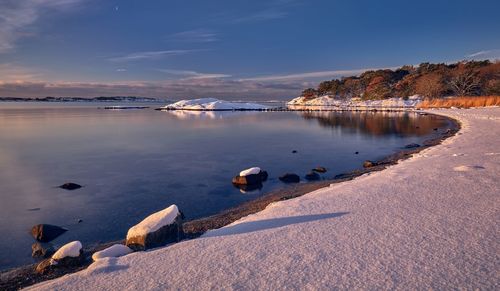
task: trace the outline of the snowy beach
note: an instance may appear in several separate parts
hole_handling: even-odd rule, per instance
[[[134,253],[120,258],[104,258],[91,265],[88,269],[31,287],[40,290],[178,289],[195,290],[220,289],[323,289],[327,288],[398,289],[496,289],[500,280],[497,269],[500,262],[498,255],[500,237],[499,233],[500,153],[500,108],[485,108],[465,110],[438,110],[430,112],[446,115],[462,122],[461,132],[437,146],[421,151],[413,157],[385,170],[364,175],[348,182],[335,184],[294,199],[271,204],[263,211],[239,220],[221,229],[210,231],[200,238],[151,251]]]

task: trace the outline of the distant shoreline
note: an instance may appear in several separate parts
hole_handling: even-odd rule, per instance
[[[371,167],[340,174],[322,181],[305,183],[290,187],[286,187],[269,192],[263,196],[226,210],[214,215],[185,222],[183,226],[185,234],[185,239],[194,239],[200,236],[209,230],[221,228],[243,217],[256,213],[265,209],[271,203],[284,200],[292,199],[322,188],[327,187],[331,184],[339,183],[349,181],[366,173],[383,170],[392,165],[409,158],[414,154],[432,146],[437,145],[446,139],[454,135],[460,130],[461,126],[458,120],[442,115],[437,115],[445,118],[451,122],[450,126],[446,128],[435,137],[423,142],[422,146],[412,149],[405,149],[397,152],[376,162],[376,166]],[[93,244],[84,248],[85,262],[82,266],[58,270],[56,272],[45,275],[35,274],[34,269],[38,263],[31,264],[0,271],[0,290],[15,290],[45,281],[50,280],[85,269],[92,263],[91,255],[95,252],[117,243],[124,243],[124,240],[110,242]]]

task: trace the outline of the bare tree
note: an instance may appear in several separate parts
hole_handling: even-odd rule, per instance
[[[465,96],[478,95],[480,88],[480,78],[478,72],[470,69],[460,68],[454,73],[449,83],[452,91],[454,92],[456,96]]]

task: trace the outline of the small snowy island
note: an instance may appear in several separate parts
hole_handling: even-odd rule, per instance
[[[179,110],[202,111],[262,111],[270,109],[271,107],[255,103],[233,102],[221,100],[213,98],[202,98],[198,99],[188,100],[183,100],[161,107],[157,110]]]

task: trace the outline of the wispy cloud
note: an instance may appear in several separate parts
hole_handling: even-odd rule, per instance
[[[161,51],[150,51],[138,52],[125,55],[116,57],[109,58],[108,61],[119,62],[124,62],[141,60],[150,59],[158,59],[166,57],[173,56],[183,55],[194,52],[200,50],[163,50]]]
[[[23,31],[38,20],[45,11],[52,10],[65,11],[72,8],[85,0],[2,0],[0,3],[0,53],[4,53],[12,50],[15,46],[16,41],[21,37],[27,35],[31,35],[31,33],[28,34]]]
[[[34,69],[28,68],[14,64],[8,63],[0,64],[0,82],[10,82],[15,81],[13,82],[31,81],[40,79],[43,75],[42,73]]]
[[[485,60],[487,59],[492,60],[496,60],[500,59],[500,49],[493,49],[491,50],[486,50],[480,51],[467,55],[466,54],[466,58],[472,59]]]
[[[252,22],[257,22],[280,19],[289,16],[289,11],[291,7],[296,6],[301,2],[297,0],[271,0],[273,1],[268,1],[262,9],[258,11],[245,15],[239,17],[233,18],[233,22],[237,23]]]
[[[214,42],[218,40],[218,34],[215,32],[211,30],[205,29],[196,29],[192,30],[189,30],[180,32],[173,34],[168,37],[168,40],[174,41],[185,42],[195,42],[200,43]]]
[[[183,77],[185,79],[206,79],[223,78],[227,78],[232,76],[227,74],[213,73],[202,73],[194,71],[186,70],[161,69],[156,70],[167,74],[179,76]]]
[[[246,78],[240,79],[243,81],[282,81],[303,80],[319,78],[332,78],[344,76],[348,76],[357,75],[369,70],[390,69],[394,69],[393,67],[387,68],[368,68],[349,70],[340,70],[322,71],[308,72],[289,74],[259,76],[255,77]]]

